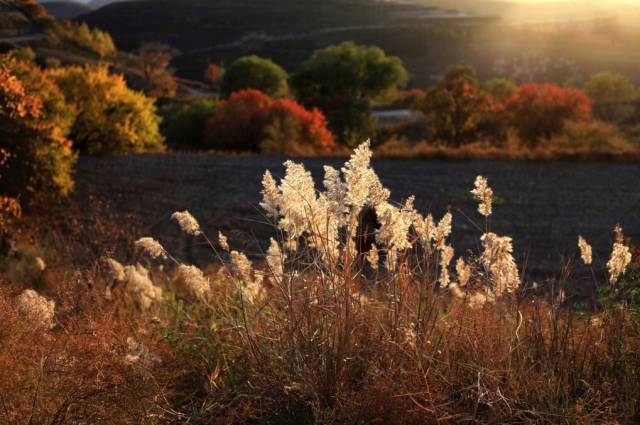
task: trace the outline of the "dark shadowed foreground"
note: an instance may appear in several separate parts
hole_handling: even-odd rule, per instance
[[[431,160],[378,159],[372,164],[385,185],[391,189],[393,201],[401,201],[411,194],[416,195],[416,207],[421,212],[432,212],[438,220],[448,209],[454,214],[453,246],[459,251],[468,249],[479,252],[478,239],[482,232],[476,226],[484,227],[484,220],[476,211],[477,204],[469,194],[478,173],[487,177],[497,197],[490,225],[496,233],[513,236],[518,263],[527,273],[558,272],[563,258],[577,258],[577,235],[582,234],[593,246],[599,264],[609,255],[613,238],[612,229],[618,222],[632,239],[640,241],[640,169],[637,164],[548,162],[477,161],[455,162]],[[206,249],[190,245],[169,218],[173,211],[189,209],[208,233],[214,236],[219,229],[225,232],[234,246],[257,254],[263,248],[272,228],[260,223],[265,221],[259,206],[262,174],[269,168],[277,178],[283,174],[283,158],[265,157],[232,157],[175,153],[113,157],[82,157],[78,165],[75,199],[81,206],[93,195],[106,198],[118,211],[139,216],[144,226],[135,237],[149,234],[158,236],[168,246],[181,251],[184,258],[201,264],[207,262]],[[323,165],[341,166],[344,160],[315,158],[302,160],[320,185]]]

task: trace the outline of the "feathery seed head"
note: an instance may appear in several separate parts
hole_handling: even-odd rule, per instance
[[[148,254],[154,259],[163,258],[161,259],[167,258],[166,252],[162,245],[156,240],[150,237],[143,237],[135,242],[135,246]]]
[[[469,281],[471,277],[472,271],[470,266],[466,264],[466,263],[462,257],[459,257],[456,263],[456,270],[458,282],[461,287],[466,286]]]
[[[607,267],[610,275],[610,284],[614,285],[622,274],[623,274],[632,260],[632,255],[629,248],[624,243],[624,236],[621,227],[617,225],[614,230],[616,236],[616,240],[614,244],[610,259],[607,263]]]
[[[221,232],[219,230],[218,237],[218,242],[221,248],[225,251],[229,252],[230,250],[227,237]]]
[[[492,213],[493,191],[489,186],[486,178],[482,176],[477,176],[474,184],[475,188],[470,192],[474,195],[475,199],[479,201],[478,212],[482,215],[486,217],[490,216]]]
[[[450,282],[449,270],[448,270],[450,263],[453,258],[454,254],[454,250],[450,245],[445,245],[440,250],[440,263],[439,261],[440,269],[440,273],[439,282],[442,287],[448,286]]]
[[[284,263],[286,259],[286,254],[283,253],[278,243],[275,239],[271,238],[270,241],[270,245],[267,251],[267,256],[266,260],[270,270],[274,278],[277,282],[282,282],[284,275]]]
[[[211,289],[209,279],[205,277],[202,271],[198,267],[191,265],[180,264],[177,270],[178,280],[184,285],[184,289],[190,294],[200,297],[206,295]]]
[[[238,278],[248,282],[252,281],[253,268],[251,263],[245,254],[234,250],[230,252],[231,258],[231,263],[233,271]]]
[[[42,296],[32,289],[25,289],[15,300],[15,305],[17,310],[25,319],[30,321],[36,328],[49,330],[55,326],[54,318],[55,312],[55,302]]]
[[[578,236],[578,246],[580,250],[581,254],[582,261],[583,261],[585,265],[591,265],[592,263],[592,248],[582,236]]]
[[[373,270],[378,270],[379,266],[379,253],[375,243],[367,254],[367,260]]]
[[[435,230],[434,237],[437,249],[442,249],[445,245],[446,238],[451,234],[452,230],[452,213],[446,213],[440,221],[437,226]]]
[[[123,265],[116,260],[110,258],[106,258],[106,264],[108,268],[110,274],[112,278],[116,281],[121,282],[125,281],[125,270]]]
[[[481,238],[484,250],[480,259],[485,268],[490,274],[496,296],[513,293],[519,285],[520,281],[518,269],[512,254],[513,250],[511,237],[501,237],[493,233],[486,233]]]
[[[149,272],[146,268],[139,264],[124,267],[126,287],[143,310],[148,309],[154,301],[159,301],[162,299],[163,293],[162,289],[154,285],[149,276]]]
[[[281,194],[277,184],[271,173],[267,169],[263,176],[262,183],[263,189],[262,191],[263,199],[260,205],[272,219],[277,219],[279,214],[278,206],[281,204]]]
[[[176,212],[172,215],[172,219],[176,220],[184,232],[191,235],[196,236],[200,235],[202,233],[199,224],[195,218],[187,211],[181,212]]]

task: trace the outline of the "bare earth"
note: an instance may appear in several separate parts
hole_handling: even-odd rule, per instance
[[[394,201],[401,201],[411,194],[416,195],[416,207],[422,212],[431,212],[438,218],[450,209],[454,216],[453,240],[457,256],[468,250],[478,253],[478,239],[485,225],[469,192],[477,175],[482,174],[488,178],[497,198],[490,226],[495,233],[513,236],[518,263],[535,275],[558,272],[563,258],[577,257],[576,238],[580,234],[593,244],[595,254],[600,263],[609,255],[613,226],[618,222],[633,240],[640,242],[640,166],[636,164],[551,162],[473,161],[458,162],[437,160],[375,159],[373,165],[384,184],[391,189]],[[214,236],[221,230],[227,233],[234,247],[258,254],[273,231],[264,222],[259,206],[262,174],[268,168],[276,177],[283,174],[282,158],[264,157],[229,157],[204,154],[182,154],[173,153],[112,157],[82,157],[79,162],[74,200],[83,206],[94,195],[106,198],[117,211],[137,215],[145,225],[135,237],[146,235],[156,236],[186,261],[208,262],[204,249],[197,241],[184,238],[169,218],[173,211],[189,209],[208,234]],[[302,160],[320,184],[323,164],[341,166],[343,159],[314,158]]]

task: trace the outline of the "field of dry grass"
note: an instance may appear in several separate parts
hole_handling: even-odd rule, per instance
[[[274,158],[176,154],[81,158],[76,176],[78,185],[72,201],[25,219],[36,232],[24,230],[20,254],[6,264],[0,299],[0,423],[60,424],[215,423],[327,424],[378,423],[636,423],[640,418],[640,321],[633,292],[640,256],[630,252],[629,241],[638,235],[640,197],[634,164],[594,162],[554,162],[374,160],[370,169],[367,150],[363,146],[344,167],[340,159],[307,159],[303,167]],[[582,234],[593,247],[593,264],[575,243]],[[376,213],[375,229],[364,231],[368,208]],[[627,236],[610,232],[618,222]]]

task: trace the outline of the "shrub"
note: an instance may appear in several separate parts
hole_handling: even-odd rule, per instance
[[[317,109],[307,110],[291,99],[274,99],[257,90],[245,90],[234,94],[227,100],[220,102],[219,107],[207,123],[206,130],[207,146],[211,148],[241,151],[258,151],[264,149],[265,153],[305,153],[326,151],[334,146],[333,137],[326,127],[326,122],[321,112]]]
[[[267,112],[273,100],[265,94],[257,90],[250,89],[232,94],[228,99],[220,102],[213,116],[206,123],[205,138],[207,146],[215,149],[245,151],[257,151],[265,124]]]
[[[542,138],[550,139],[554,135],[561,133],[564,129],[567,121],[574,120],[585,120],[591,118],[592,102],[583,91],[574,89],[562,88],[552,84],[542,84],[531,83],[520,86],[513,96],[506,101],[505,106],[512,124],[515,128],[523,142],[531,146],[538,144]]]
[[[46,72],[59,86],[65,94],[67,100],[75,109],[78,114],[70,134],[77,148],[92,154],[101,153],[127,153],[164,150],[164,142],[159,130],[160,119],[156,114],[156,108],[153,100],[128,88],[122,76],[110,74],[105,66],[98,67],[86,66],[51,69]]]
[[[270,60],[253,55],[240,58],[236,60],[226,69],[222,78],[222,90],[224,95],[228,96],[235,92],[247,89],[254,89],[259,90],[272,97],[282,97],[288,94],[287,74],[285,70]]]
[[[468,67],[456,66],[448,69],[444,77],[435,88],[427,92],[425,96],[416,103],[415,107],[424,114],[431,133],[432,138],[453,147],[457,147],[484,139],[503,140],[506,135],[505,123],[501,105],[496,102],[478,86],[474,71]]]
[[[205,147],[204,137],[206,122],[213,114],[217,107],[217,101],[213,99],[199,99],[182,106],[178,110],[173,112],[167,120],[167,124],[166,135],[168,144],[180,148],[201,148]]]
[[[266,126],[263,131],[263,137],[260,143],[260,152],[268,154],[311,155],[318,152],[329,151],[335,144],[332,133],[327,129],[327,123],[325,117],[318,109],[308,110],[293,100],[287,99],[282,99],[274,102],[266,118]]]
[[[585,86],[585,90],[588,95],[594,102],[594,115],[599,118],[610,122],[625,123],[629,121],[635,113],[635,106],[631,103],[638,98],[639,94],[638,88],[625,76],[606,72],[602,72],[592,76]]]
[[[0,191],[4,197],[27,199],[25,200],[40,199],[47,200],[53,197],[67,195],[73,188],[72,171],[76,158],[71,149],[71,142],[65,138],[61,129],[56,126],[55,119],[50,119],[46,107],[41,98],[25,89],[25,85],[11,70],[19,67],[13,59],[5,59],[0,62],[0,151],[3,155],[0,173]]]

